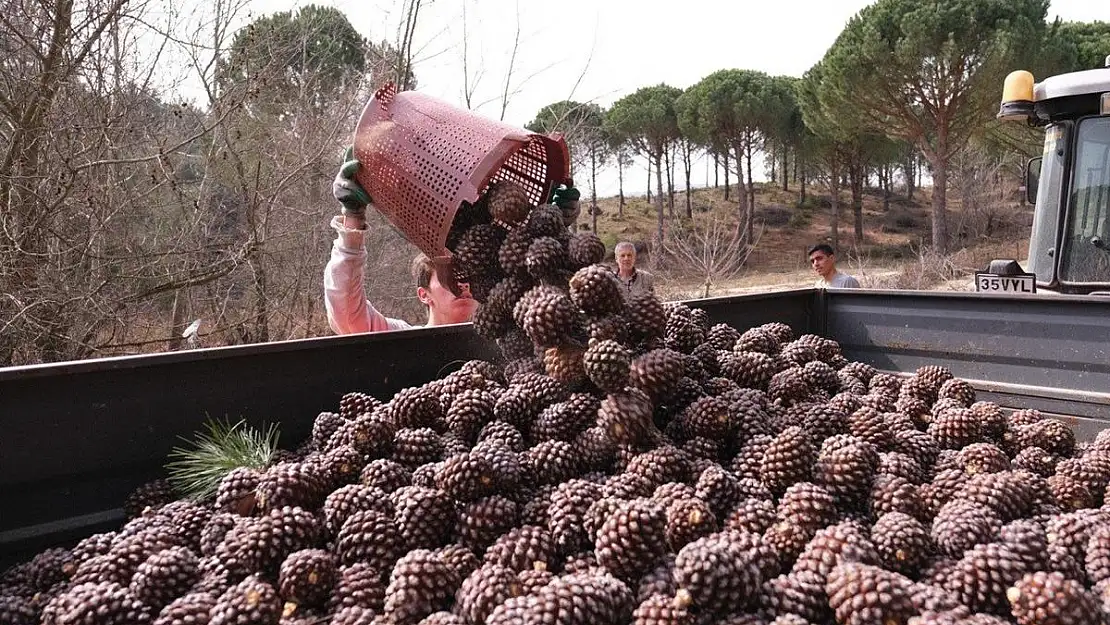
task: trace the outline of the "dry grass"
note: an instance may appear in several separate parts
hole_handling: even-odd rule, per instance
[[[806,204],[800,206],[797,185],[785,192],[777,185],[756,185],[756,227],[762,234],[740,271],[726,277],[711,278],[707,286],[705,275],[695,275],[688,267],[670,266],[651,257],[650,247],[656,230],[656,209],[643,198],[628,198],[622,215],[618,214],[618,198],[599,199],[598,233],[610,251],[619,240],[635,241],[649,251],[644,263],[655,268],[658,293],[667,300],[808,287],[815,281],[804,252],[812,244],[830,240],[830,200],[821,189],[808,188]],[[890,209],[884,211],[881,196],[874,192],[866,192],[863,205],[864,241],[855,242],[849,196],[841,198],[839,268],[857,277],[865,288],[966,290],[974,287],[970,276],[996,258],[1025,259],[1028,245],[1027,210],[1009,207],[1005,213],[1010,221],[995,229],[995,238],[982,236],[963,243],[947,256],[939,256],[926,247],[930,238],[929,189],[919,189],[913,202],[899,196],[891,197]],[[739,220],[736,187],[725,202],[722,189],[700,189],[693,192],[692,203],[695,220],[710,218],[733,225]],[[957,197],[949,196],[950,224],[967,223]],[[684,192],[675,195],[675,222],[687,223]],[[588,227],[585,210],[580,227]],[[673,220],[665,205],[667,223]]]
[[[930,290],[942,283],[947,283],[955,280],[964,274],[959,259],[966,254],[959,253],[948,256],[942,256],[929,249],[919,251],[916,261],[903,263],[899,270],[859,274],[860,285],[864,288],[909,290]]]

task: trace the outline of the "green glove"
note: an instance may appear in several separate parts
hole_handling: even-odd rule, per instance
[[[581,194],[577,188],[567,185],[559,185],[553,189],[550,201],[561,209],[565,226],[570,227],[574,226],[580,213],[580,201]]]
[[[361,163],[353,156],[353,147],[349,145],[343,156],[343,162],[333,182],[333,194],[343,207],[343,213],[346,215],[364,218],[366,206],[372,202],[371,197],[354,177]]]
[[[560,184],[553,189],[550,202],[561,207],[570,202],[580,200],[581,195],[578,189],[572,186]]]

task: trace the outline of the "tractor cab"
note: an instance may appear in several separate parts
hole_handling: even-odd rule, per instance
[[[1026,200],[1035,205],[1029,253],[1028,279],[1039,289],[1068,294],[1110,293],[1110,56],[1106,67],[1053,76],[1037,83],[1028,71],[1015,71],[1006,78],[998,119],[1023,122],[1044,129],[1043,155],[1029,160],[1026,170]]]

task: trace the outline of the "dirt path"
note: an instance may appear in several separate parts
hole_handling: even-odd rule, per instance
[[[717,297],[749,293],[769,292],[809,287],[815,284],[816,279],[813,272],[803,271],[759,274],[712,284],[709,291],[709,297]],[[700,298],[705,296],[705,283],[690,279],[678,280],[658,279],[657,283],[661,295],[666,299]],[[898,267],[884,267],[869,270],[856,275],[864,288],[877,287],[880,283],[895,279],[903,271]]]
[[[975,291],[973,274],[963,272],[947,280],[931,280],[919,283],[913,272],[916,267],[911,263],[869,267],[847,271],[859,280],[863,288],[880,289],[900,289],[942,291]],[[740,294],[769,292],[809,287],[815,284],[814,274],[808,270],[786,272],[760,273],[712,284],[708,294],[711,298]],[[706,296],[704,283],[695,279],[660,276],[657,280],[657,289],[662,297],[667,300],[702,298]]]

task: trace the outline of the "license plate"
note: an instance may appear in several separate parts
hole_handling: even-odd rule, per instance
[[[1035,274],[1002,275],[986,273],[976,273],[975,282],[977,292],[1016,293],[1026,293],[1031,294],[1036,293],[1036,278]]]

